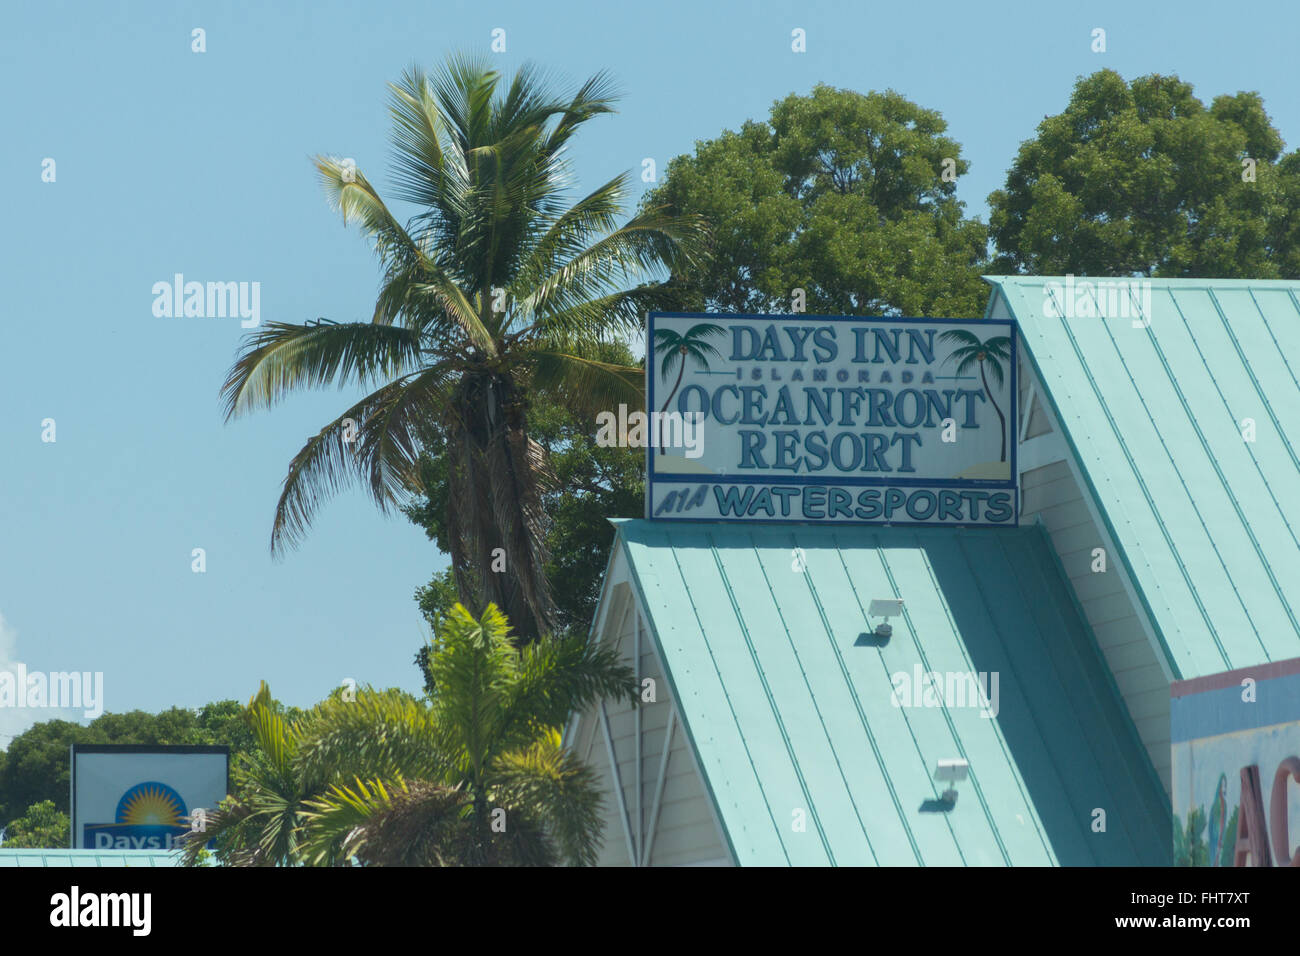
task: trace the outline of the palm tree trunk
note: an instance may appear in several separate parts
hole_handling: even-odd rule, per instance
[[[683,355],[677,379],[672,389],[661,410],[661,429],[662,427],[662,414],[667,411],[668,406],[680,385],[684,372],[686,361]],[[662,436],[660,433],[659,452],[660,456],[664,454],[664,448],[662,442]]]
[[[478,613],[489,603],[494,603],[507,615],[517,638],[526,643],[554,629],[556,612],[546,575],[545,518],[526,431],[526,419],[514,382],[489,379],[468,384],[458,403],[462,433],[447,446],[460,452],[451,463],[452,483],[447,505],[453,563],[461,599]]]
[[[985,374],[985,363],[981,360],[979,364],[982,382],[986,394],[998,415],[1001,426],[1001,462],[1007,462],[1006,446],[1007,444],[1006,427],[1006,421],[1003,413],[992,396]]]

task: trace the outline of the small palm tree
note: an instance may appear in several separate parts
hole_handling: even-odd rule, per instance
[[[953,330],[941,334],[940,340],[956,343],[958,347],[951,352],[945,362],[958,359],[956,374],[960,375],[974,366],[978,365],[985,394],[998,415],[1001,426],[1001,462],[1007,462],[1007,433],[1005,416],[992,395],[985,372],[986,364],[989,373],[1000,387],[1004,380],[1004,371],[1001,363],[1010,359],[1011,339],[1006,336],[996,336],[983,341],[967,330]]]
[[[234,791],[216,810],[207,813],[204,829],[188,834],[183,844],[186,864],[194,865],[204,859],[206,843],[215,839],[218,859],[230,866],[280,866],[295,864],[300,857],[304,800],[324,787],[324,780],[306,778],[298,765],[299,736],[296,722],[289,719],[272,697],[264,681],[243,715],[253,733],[255,747],[242,755],[230,772]]]
[[[569,714],[608,696],[635,699],[634,677],[610,648],[594,645],[583,635],[543,639],[516,649],[505,617],[492,605],[477,620],[459,603],[448,615],[426,658],[431,696],[424,702],[400,691],[358,690],[353,701],[336,694],[293,724],[257,737],[273,752],[254,756],[236,778],[242,790],[209,819],[207,839],[216,838],[218,859],[231,863],[294,862],[334,866],[352,861],[373,865],[537,865],[593,863],[600,844],[600,793],[591,769],[561,744],[558,728]],[[191,861],[199,858],[200,845],[185,848]]]
[[[690,327],[683,336],[670,329],[657,329],[655,335],[654,352],[663,356],[659,377],[666,380],[674,365],[680,364],[677,378],[660,411],[666,413],[670,402],[680,385],[688,358],[699,367],[708,369],[708,355],[721,357],[716,348],[703,340],[707,337],[724,334],[724,329],[716,324],[700,323]],[[664,448],[661,443],[659,453],[664,454]]]
[[[315,162],[332,205],[373,239],[384,273],[371,322],[268,323],[247,340],[223,387],[227,419],[275,403],[291,391],[333,384],[376,388],[309,439],[289,465],[272,527],[271,546],[277,555],[300,542],[321,500],[349,480],[360,479],[380,508],[386,510],[418,491],[418,462],[432,426],[444,440],[449,469],[448,521],[451,557],[460,596],[478,609],[494,602],[506,612],[521,635],[531,639],[551,629],[555,613],[545,575],[544,516],[538,486],[551,478],[544,451],[528,434],[529,393],[542,394],[586,415],[641,398],[642,370],[601,361],[602,350],[615,338],[637,330],[659,287],[649,281],[657,269],[688,267],[703,246],[699,220],[648,209],[616,226],[631,179],[622,174],[568,206],[569,167],[563,150],[584,122],[613,110],[609,79],[598,73],[567,98],[548,92],[535,70],[524,66],[502,91],[499,75],[482,61],[454,57],[439,76],[412,69],[392,89],[397,196],[422,210],[403,227],[353,162],[321,156]],[[486,572],[503,553],[508,573]]]

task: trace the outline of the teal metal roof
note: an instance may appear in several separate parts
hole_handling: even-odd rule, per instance
[[[170,852],[139,850],[105,851],[90,849],[12,849],[0,847],[0,868],[7,867],[168,867],[180,865],[178,855]]]
[[[1169,865],[1169,805],[1042,529],[853,528],[620,521],[616,527],[663,666],[734,857],[741,865]],[[913,674],[921,671],[998,673],[997,716],[989,720],[975,707],[894,707],[894,674]],[[873,597],[906,601],[887,644],[873,647],[862,635],[874,629],[865,612]],[[942,786],[932,779],[938,760],[967,758],[971,777],[957,785],[958,801],[949,811],[935,808]],[[1095,807],[1106,811],[1106,832],[1091,831]],[[796,810],[806,814],[806,832],[795,832]]]
[[[1019,326],[1027,351],[1146,606],[1175,678],[1183,679],[1300,656],[1300,459],[1297,455],[1300,422],[1300,281],[1150,280],[1149,326],[1135,328],[1131,316],[1059,318],[1066,309],[1048,307],[1048,291],[1063,299],[1062,278],[985,277],[1002,293]],[[1255,441],[1243,440],[1243,421],[1254,421]]]

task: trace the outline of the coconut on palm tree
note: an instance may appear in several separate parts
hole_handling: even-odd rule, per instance
[[[978,366],[985,395],[999,417],[1001,428],[1001,462],[1007,462],[1007,433],[1005,416],[996,402],[990,389],[985,370],[987,365],[988,372],[999,386],[1003,385],[1004,373],[1002,362],[1010,360],[1011,339],[1006,336],[996,336],[982,341],[974,334],[966,330],[951,330],[940,335],[940,340],[958,344],[945,361],[957,360],[956,374],[960,375],[973,367]]]
[[[710,336],[725,334],[725,330],[720,326],[710,323],[699,323],[689,328],[684,335],[670,329],[657,329],[654,338],[654,353],[663,355],[660,372],[660,378],[666,380],[675,364],[679,366],[677,377],[660,411],[666,413],[670,402],[680,386],[688,359],[701,368],[708,369],[708,356],[720,356],[720,352],[703,339]],[[659,453],[664,454],[665,449],[661,443]]]
[[[435,77],[412,68],[391,89],[395,162],[393,194],[419,211],[402,226],[365,175],[351,161],[318,156],[316,164],[331,204],[372,238],[384,272],[370,322],[269,323],[247,340],[223,387],[227,419],[272,404],[293,390],[336,384],[372,390],[308,440],[289,465],[272,528],[272,551],[278,554],[300,542],[321,499],[347,481],[359,478],[382,510],[399,504],[418,488],[417,463],[431,425],[444,437],[451,479],[448,506],[451,557],[462,599],[476,606],[499,605],[526,639],[549,630],[554,614],[546,580],[539,484],[549,478],[544,452],[528,433],[528,395],[541,393],[591,417],[621,401],[640,402],[642,372],[599,359],[604,345],[638,327],[655,294],[656,271],[690,266],[702,235],[698,221],[649,209],[617,225],[631,182],[624,173],[569,205],[566,145],[585,121],[613,110],[609,80],[599,73],[568,97],[549,92],[534,69],[524,66],[503,89],[500,75],[475,59],[455,58]]]
[[[431,695],[424,701],[397,690],[358,689],[353,700],[336,693],[295,722],[278,715],[264,686],[248,707],[258,746],[234,770],[235,794],[207,818],[207,829],[184,847],[188,862],[198,862],[205,842],[215,839],[217,859],[228,864],[513,865],[590,864],[601,845],[600,794],[593,771],[561,743],[558,729],[569,715],[607,697],[636,699],[634,677],[611,648],[590,643],[585,635],[545,638],[516,649],[505,617],[492,605],[477,620],[461,605],[455,605],[430,647],[426,665]]]

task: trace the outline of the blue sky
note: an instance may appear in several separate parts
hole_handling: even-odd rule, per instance
[[[891,88],[944,115],[972,168],[958,186],[970,213],[987,216],[985,200],[1039,120],[1063,108],[1076,77],[1108,66],[1126,76],[1176,72],[1204,100],[1243,89],[1259,91],[1289,150],[1300,142],[1293,47],[1300,16],[1294,3],[1223,4],[835,3],[338,3],[8,2],[0,50],[7,226],[0,240],[4,301],[0,330],[0,668],[20,661],[31,671],[103,671],[107,710],[156,709],[250,695],[262,678],[288,703],[309,705],[345,679],[419,689],[411,659],[424,633],[411,595],[446,559],[403,517],[383,518],[358,490],[323,507],[305,546],[281,562],[268,555],[270,521],[287,464],[306,438],[342,411],[350,397],[331,390],[293,398],[275,410],[223,425],[217,394],[244,332],[237,318],[156,318],[152,285],[182,272],[188,280],[260,282],[262,321],[368,318],[379,273],[365,242],[328,210],[309,161],[316,152],[351,157],[382,190],[387,181],[386,85],[412,62],[434,68],[453,49],[488,52],[494,27],[507,31],[502,70],[532,59],[575,82],[608,67],[625,90],[619,114],[590,123],[573,148],[579,185],[589,188],[653,156],[660,169],[699,140],[765,115],[773,100],[823,82],[860,91]],[[54,711],[0,711],[0,748],[22,728]],[[1107,53],[1090,51],[1094,27],[1107,30]],[[206,53],[190,52],[194,27],[206,30]],[[191,572],[193,548],[206,549],[206,573]],[[794,28],[806,30],[807,53],[790,51]],[[40,441],[45,418],[56,420],[56,443]],[[56,182],[40,179],[46,157],[56,160]]]

